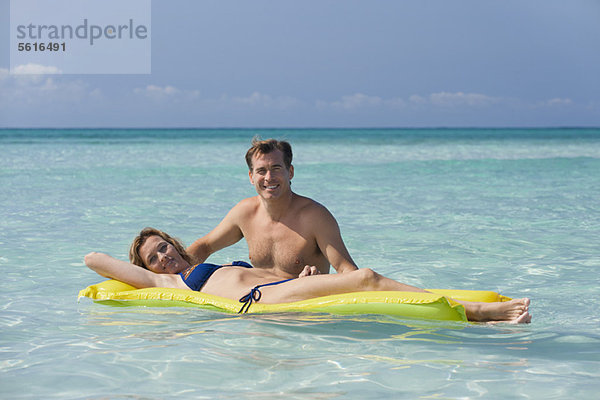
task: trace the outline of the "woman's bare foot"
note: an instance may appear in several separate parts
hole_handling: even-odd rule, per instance
[[[530,301],[528,298],[523,298],[519,299],[515,299],[505,302],[482,303],[478,302],[459,302],[465,306],[467,317],[469,321],[488,322],[528,323],[531,322],[531,316],[528,312]]]

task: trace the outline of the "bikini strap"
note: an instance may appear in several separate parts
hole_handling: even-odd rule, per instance
[[[288,279],[280,281],[259,285],[255,286],[248,294],[239,299],[239,303],[244,303],[238,313],[247,313],[253,301],[258,302],[262,295],[259,288],[267,286],[275,285],[289,281],[294,279],[293,277],[292,279]]]

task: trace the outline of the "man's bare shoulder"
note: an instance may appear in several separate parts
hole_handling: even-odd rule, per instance
[[[257,206],[259,202],[259,198],[258,196],[254,196],[252,197],[246,198],[237,203],[235,207],[233,208],[252,208],[257,207]]]
[[[310,198],[303,196],[297,195],[296,204],[296,212],[302,214],[304,218],[317,219],[321,219],[324,217],[333,217],[329,211],[325,206],[318,202]]]
[[[240,217],[246,217],[255,213],[260,204],[258,196],[248,198],[244,199],[239,202],[231,209],[230,213],[235,216]]]

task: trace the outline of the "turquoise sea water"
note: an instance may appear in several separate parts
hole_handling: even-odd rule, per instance
[[[600,389],[600,129],[475,130],[0,130],[0,267],[4,278],[0,283],[0,398],[17,399],[311,398],[486,398],[594,398]],[[189,308],[115,308],[76,299],[79,289],[102,280],[83,265],[83,255],[95,249],[125,259],[130,240],[143,226],[155,226],[178,236],[187,244],[211,230],[237,201],[254,194],[243,158],[253,134],[290,139],[295,152],[293,189],[326,205],[337,218],[347,245],[357,263],[409,284],[428,287],[496,290],[508,296],[529,296],[532,300],[533,324],[523,326],[485,325],[414,321],[378,316],[349,317],[293,314],[242,317]],[[247,258],[247,246],[242,242],[209,258],[216,263]]]

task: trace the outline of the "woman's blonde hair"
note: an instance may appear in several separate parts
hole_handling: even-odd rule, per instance
[[[129,251],[129,259],[132,264],[140,266],[147,269],[147,268],[139,253],[140,248],[150,236],[158,236],[175,247],[175,248],[185,261],[192,265],[192,259],[187,253],[184,246],[180,240],[172,237],[166,233],[157,229],[150,227],[146,227],[134,238]]]

